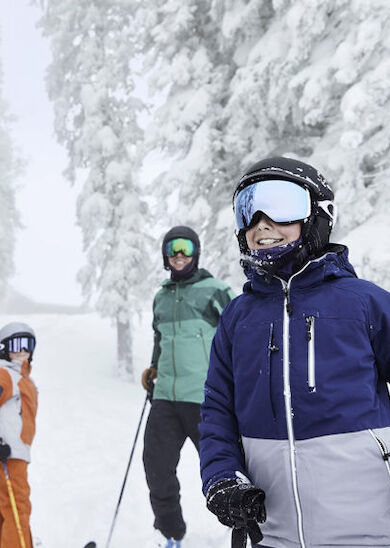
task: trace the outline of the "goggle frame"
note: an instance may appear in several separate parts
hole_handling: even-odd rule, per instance
[[[7,352],[15,353],[19,353],[24,350],[32,354],[34,351],[36,346],[36,342],[35,338],[31,335],[16,335],[8,338],[1,342]]]
[[[192,240],[185,238],[175,238],[168,241],[165,246],[165,253],[168,258],[172,258],[176,255],[181,252],[184,256],[188,257],[192,257],[195,253],[195,246]]]
[[[311,196],[309,190],[291,181],[275,179],[268,179],[255,182],[248,185],[238,191],[234,198],[234,209],[236,220],[237,228],[246,230],[250,227],[257,212],[267,215],[273,222],[284,225],[292,224],[297,222],[304,221],[309,218],[312,210]],[[290,212],[291,206],[296,208]]]

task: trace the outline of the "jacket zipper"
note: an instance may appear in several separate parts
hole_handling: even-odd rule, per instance
[[[303,529],[303,518],[297,482],[296,455],[295,439],[293,427],[293,412],[291,398],[290,371],[290,354],[289,350],[290,326],[290,316],[292,313],[292,307],[290,299],[290,289],[292,280],[304,270],[309,263],[307,263],[304,267],[292,276],[287,282],[279,277],[282,285],[284,296],[283,319],[283,381],[286,421],[289,446],[290,465],[293,494],[297,516],[297,526],[299,541],[302,548],[306,548]]]
[[[308,386],[310,392],[316,392],[315,364],[315,340],[314,336],[315,330],[315,320],[314,316],[308,316],[306,319],[306,336],[308,344]]]
[[[175,357],[174,339],[172,339],[172,362],[174,377],[172,387],[172,392],[174,401],[176,401],[176,370]]]
[[[374,439],[378,446],[381,452],[383,460],[385,461],[385,465],[387,469],[387,471],[390,477],[390,465],[389,461],[390,457],[390,454],[384,441],[380,438],[377,435],[372,429],[368,429],[371,435]]]
[[[177,287],[175,290],[175,294],[173,295],[172,310],[172,322],[173,338],[175,337],[176,333],[176,327],[175,323],[176,319],[176,297]],[[173,293],[173,290],[172,291]]]
[[[295,453],[296,455],[295,439],[292,420],[293,416],[293,411],[291,401],[290,370],[289,347],[289,328],[290,316],[292,313],[292,307],[290,299],[290,289],[292,280],[306,269],[311,263],[321,260],[326,254],[307,263],[297,272],[291,276],[287,282],[281,278],[278,278],[282,285],[284,295],[283,318],[283,380],[286,420],[289,445],[290,463],[293,493],[297,516],[297,525],[299,541],[302,548],[306,548],[303,530],[303,523],[302,510],[300,502],[297,481],[297,475]]]
[[[175,293],[173,299],[173,309],[172,322],[173,326],[172,349],[172,357],[173,375],[173,379],[172,390],[173,400],[176,401],[176,379],[177,375],[175,359],[175,347],[176,325],[175,326],[176,319],[176,303],[178,300],[178,285],[176,282]]]
[[[276,420],[276,413],[272,390],[272,354],[279,350],[274,344],[274,325],[272,322],[270,325],[270,329],[268,345],[268,352],[269,374],[269,388],[270,402],[272,411],[273,419]]]
[[[209,363],[209,357],[207,353],[205,342],[203,334],[203,331],[201,327],[199,331],[202,344],[203,347],[206,363],[207,366]]]
[[[177,283],[176,285],[176,302],[178,302],[178,318],[179,328],[181,328],[181,303],[182,299],[180,295],[179,289],[179,285]]]

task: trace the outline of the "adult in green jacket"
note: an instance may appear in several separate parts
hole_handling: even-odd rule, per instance
[[[204,398],[203,390],[209,363],[209,355],[211,344],[222,310],[235,295],[226,283],[213,277],[207,270],[198,268],[200,244],[197,233],[187,226],[175,226],[164,236],[162,247],[164,267],[171,272],[170,278],[164,281],[154,300],[153,307],[154,346],[150,367],[143,372],[142,383],[145,389],[150,388],[150,382],[155,380],[152,404],[145,431],[143,459],[151,503],[155,518],[154,524],[156,539],[152,546],[160,547],[170,546],[179,547],[186,530],[180,503],[180,488],[176,473],[182,446],[188,436],[199,452],[199,437],[200,405]]]

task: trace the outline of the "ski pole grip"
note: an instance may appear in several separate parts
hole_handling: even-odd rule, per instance
[[[236,527],[234,526],[232,530],[231,544],[231,548],[246,548],[247,540],[247,532],[245,527]]]
[[[252,545],[256,545],[262,541],[264,537],[258,524],[255,520],[249,520],[246,525],[240,527],[236,526],[233,527],[232,531],[231,548],[246,548],[247,544],[247,536],[249,535]]]
[[[154,383],[149,377],[147,380],[147,391],[146,389],[147,395],[147,399],[150,401],[148,402],[152,402],[153,398],[154,388]]]
[[[247,524],[247,530],[252,544],[256,544],[260,543],[263,539],[264,537],[258,524],[256,520],[249,520]]]

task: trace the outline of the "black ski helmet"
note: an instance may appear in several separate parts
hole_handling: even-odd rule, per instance
[[[294,249],[290,252],[295,255],[297,264],[301,265],[309,259],[317,256],[326,246],[329,242],[329,237],[335,221],[334,194],[331,187],[320,172],[310,165],[298,160],[284,157],[272,157],[260,161],[251,166],[240,179],[233,196],[233,209],[235,205],[235,200],[240,191],[250,185],[263,180],[281,179],[293,182],[309,191],[311,199],[311,214],[302,224],[301,234],[303,246]],[[238,230],[237,236],[241,253],[248,254],[248,248],[245,235],[246,229]],[[276,260],[269,266],[262,260],[262,268],[274,273],[280,265]],[[283,264],[292,257],[286,254],[283,258]]]
[[[0,358],[10,361],[9,355],[8,351],[4,345],[7,340],[16,337],[28,337],[34,339],[34,342],[36,342],[35,332],[28,324],[21,322],[10,322],[0,329],[0,342],[2,346],[0,350]],[[33,350],[30,354],[29,362],[32,362]]]
[[[194,253],[193,257],[194,261],[194,267],[197,268],[199,259],[200,251],[200,242],[199,238],[197,234],[194,230],[187,226],[180,225],[172,228],[165,234],[162,244],[162,251],[164,266],[165,270],[170,270],[167,254],[166,256],[166,244],[171,240],[178,238],[184,238],[188,239],[192,241],[194,245]]]

